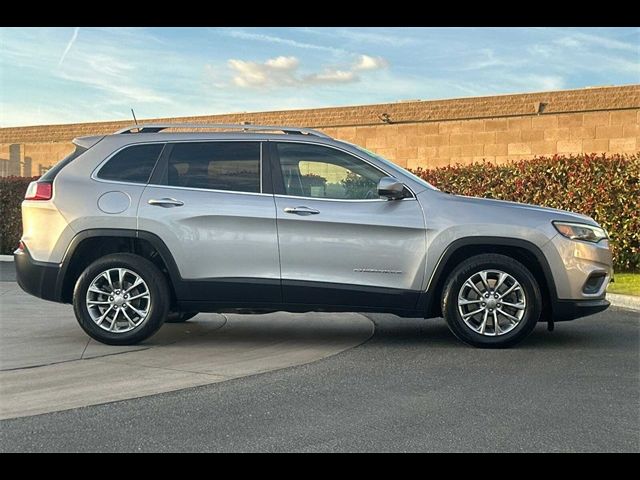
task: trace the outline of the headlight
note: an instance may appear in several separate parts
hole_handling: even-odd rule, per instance
[[[599,227],[585,224],[553,221],[553,224],[558,232],[567,238],[574,240],[579,240],[597,243],[601,240],[608,238],[607,234],[604,229]]]

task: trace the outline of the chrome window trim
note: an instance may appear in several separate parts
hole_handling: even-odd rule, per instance
[[[316,197],[308,197],[278,194],[263,193],[263,166],[264,158],[263,151],[265,142],[280,142],[316,145],[334,149],[363,161],[387,176],[397,177],[383,168],[371,162],[370,160],[338,146],[327,143],[307,140],[301,141],[297,139],[257,139],[206,139],[162,140],[139,142],[124,145],[113,152],[95,167],[90,178],[95,181],[102,183],[136,186],[148,186],[181,190],[204,191],[218,193],[229,193],[247,195],[272,196],[270,197],[304,199],[339,202],[387,202],[389,199],[335,199]],[[96,176],[102,166],[117,154],[126,148],[138,145],[156,144],[195,143],[234,142],[260,142],[260,162],[259,166],[260,184],[260,192],[247,192],[231,190],[221,190],[164,185],[151,183],[127,182],[101,179]],[[415,193],[408,185],[404,184],[413,197],[401,199],[405,200],[417,200]]]
[[[259,139],[245,139],[241,140],[235,139],[204,140],[200,139],[193,139],[191,140],[163,140],[131,143],[123,146],[114,151],[95,167],[90,177],[93,180],[102,183],[116,184],[148,187],[149,186],[184,190],[207,191],[212,192],[242,194],[247,195],[273,196],[273,194],[267,194],[263,193],[263,150],[265,140]],[[149,183],[129,182],[102,179],[97,177],[98,172],[102,167],[105,164],[118,153],[127,148],[138,145],[158,144],[162,144],[166,145],[178,143],[215,143],[218,142],[260,142],[259,174],[260,182],[260,192],[247,192],[231,190],[222,190],[201,188],[173,186]],[[158,160],[162,154],[161,150]]]
[[[264,196],[273,197],[273,194],[268,193],[256,192],[248,192],[228,190],[209,189],[203,188],[190,187],[172,186],[168,185],[152,184],[150,183],[145,186],[150,187],[154,187],[166,189],[184,190],[193,191],[197,191],[217,193],[244,195]]]
[[[306,141],[301,141],[294,139],[271,139],[265,141],[279,143],[283,142],[290,143],[296,143],[306,145],[314,145],[328,147],[339,151],[363,161],[387,176],[397,178],[396,175],[390,174],[389,172],[365,158],[352,152],[338,146],[322,142]],[[343,201],[355,202],[390,201],[387,199],[333,199],[314,197],[307,197],[282,194],[277,194],[276,197],[296,198],[318,200]],[[411,199],[416,200],[416,193],[407,185],[403,182],[404,186],[412,195]],[[280,167],[280,160],[278,157],[278,163]],[[407,197],[401,200],[408,200]]]
[[[288,198],[310,200],[341,202],[382,202],[405,201],[417,201],[415,197],[392,200],[383,198],[375,199],[337,199],[329,198],[313,197],[295,196],[291,195],[275,194],[274,197],[279,198]]]

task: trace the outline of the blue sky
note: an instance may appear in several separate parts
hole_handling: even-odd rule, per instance
[[[640,83],[640,28],[235,28],[0,28],[0,127],[12,126],[130,119],[130,108],[134,108],[138,118],[143,118],[363,104],[415,99],[423,100]]]

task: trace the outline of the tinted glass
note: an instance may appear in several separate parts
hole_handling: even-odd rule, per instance
[[[286,194],[290,195],[317,198],[346,199],[378,199],[377,187],[379,180],[386,175],[369,164],[347,153],[331,148],[315,145],[310,145],[294,143],[279,143],[277,146]]]
[[[167,179],[168,185],[184,187],[256,193],[260,193],[260,142],[187,142],[174,144],[169,158]]]
[[[137,183],[147,183],[157,160],[163,148],[164,144],[147,144],[145,145],[136,145],[128,147],[120,151],[105,164],[98,173],[98,178],[109,180]]]

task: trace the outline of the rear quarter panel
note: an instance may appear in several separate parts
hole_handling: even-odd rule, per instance
[[[95,180],[91,178],[92,172],[111,154],[125,144],[127,139],[115,141],[102,141],[76,159],[66,167],[55,177],[53,203],[68,225],[69,233],[62,236],[51,252],[49,261],[61,262],[70,240],[69,236],[88,229],[104,228],[137,229],[136,210],[145,185]],[[116,203],[120,208],[109,213],[101,209],[97,203],[103,195],[111,193],[110,197],[115,197],[120,200]]]

